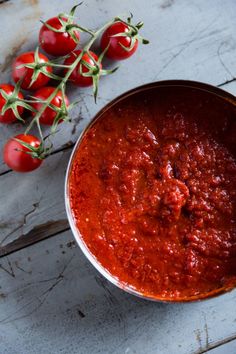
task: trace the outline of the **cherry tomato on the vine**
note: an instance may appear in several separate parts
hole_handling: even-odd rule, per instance
[[[2,95],[0,91],[0,122],[2,123],[6,123],[6,124],[15,122],[18,120],[14,112],[11,108],[7,109],[5,113],[1,114],[1,111],[6,102],[6,100]],[[0,87],[9,97],[14,94],[13,93],[15,88],[13,85],[7,84],[1,84]],[[21,116],[24,110],[25,109],[21,106],[18,106],[17,109],[20,116]],[[17,96],[19,99],[23,99],[24,98],[22,93],[20,91]]]
[[[35,63],[35,52],[25,52],[17,57],[14,62],[13,65],[12,77],[15,82],[22,80],[21,87],[27,90],[35,90],[45,85],[49,82],[50,78],[45,74],[48,73],[52,73],[52,69],[50,66],[46,66],[42,69],[42,64],[49,62],[48,58],[44,55],[38,52],[39,60],[39,64]],[[35,81],[30,85],[34,71],[37,71],[37,76]],[[35,69],[31,68],[23,67],[24,64],[35,64]],[[46,71],[46,73],[43,73],[42,70]]]
[[[40,123],[47,125],[53,125],[54,122],[57,115],[57,111],[53,108],[47,107],[42,114],[40,118]],[[37,100],[43,100],[43,101],[47,100],[50,95],[54,92],[55,88],[47,86],[48,87],[43,87],[38,90],[34,93],[34,98]],[[60,108],[62,107],[63,101],[62,92],[58,91],[55,96],[51,101],[51,105],[56,106],[54,107]],[[33,108],[34,108],[38,111],[40,110],[43,104],[44,103],[37,102],[36,103],[32,103]],[[65,96],[65,102],[67,108],[69,105],[69,101],[66,95]],[[58,123],[60,123],[64,120],[59,118]],[[63,117],[63,111],[62,113],[61,111],[62,115]]]
[[[69,80],[78,86],[83,87],[85,87],[93,85],[93,78],[84,76],[79,72],[82,70],[82,73],[88,73],[89,69],[84,65],[80,63],[82,62],[80,61],[69,77]],[[86,53],[82,56],[81,60],[82,60],[89,64],[92,68],[96,68],[96,63],[98,59],[97,55],[91,51],[89,51],[91,57]],[[67,65],[71,65],[81,53],[81,50],[77,50],[73,52],[72,52],[69,57],[65,60],[64,64]],[[102,64],[100,64],[100,69],[102,68]],[[66,72],[68,70],[65,70],[65,74]]]
[[[40,140],[36,137],[32,135],[27,135],[21,134],[16,136],[9,139],[5,145],[3,151],[3,158],[5,163],[13,170],[19,172],[29,172],[34,170],[38,168],[42,163],[42,159],[33,156],[28,153],[32,150],[23,145],[19,142],[14,139],[18,139],[29,145],[33,149],[37,149],[40,145]]]
[[[75,49],[79,41],[80,37],[79,32],[74,29],[68,31],[66,28],[66,23],[68,19],[63,17],[60,19],[64,22],[64,26],[60,21],[58,17],[53,17],[46,21],[43,25],[40,30],[39,37],[39,41],[41,46],[45,52],[54,56],[63,56],[68,54]],[[56,32],[52,29],[46,26],[48,25],[56,30],[60,30],[63,32]]]
[[[109,26],[104,32],[101,39],[101,47],[104,51],[107,47],[109,45],[106,55],[109,59],[120,60],[126,59],[133,55],[137,49],[138,45],[138,39],[135,39],[133,46],[132,41],[129,36],[122,36],[112,37],[121,33],[126,33],[130,32],[129,26],[122,22],[118,21]]]

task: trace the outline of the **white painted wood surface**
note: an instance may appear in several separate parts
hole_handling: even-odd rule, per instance
[[[228,339],[235,335],[235,311],[236,291],[220,297],[198,303],[180,304],[164,304],[145,301],[125,293],[106,281],[93,267],[86,259],[78,247],[71,245],[72,235],[70,231],[41,242],[3,258],[0,263],[5,269],[1,276],[0,329],[1,352],[14,354],[69,353],[143,354],[187,354],[200,353],[212,347],[220,341]]]
[[[31,174],[21,175],[12,172],[0,161],[0,256],[21,248],[40,239],[55,235],[51,238],[11,254],[0,259],[0,353],[14,354],[69,353],[184,354],[209,352],[213,354],[235,354],[236,323],[235,292],[205,302],[181,305],[168,305],[145,302],[123,293],[105,281],[88,263],[78,248],[70,248],[65,245],[72,240],[72,232],[58,233],[68,228],[64,207],[63,193],[65,172],[71,148],[64,149],[75,142],[81,130],[98,110],[111,99],[129,89],[150,81],[172,79],[188,79],[202,81],[219,86],[236,95],[236,31],[235,22],[236,0],[149,0],[145,2],[138,0],[89,0],[77,11],[82,24],[97,27],[114,16],[132,11],[137,21],[141,19],[146,23],[142,34],[150,39],[151,44],[139,50],[135,56],[123,63],[115,74],[101,81],[98,105],[94,104],[90,90],[68,89],[71,100],[81,97],[81,104],[72,113],[74,123],[63,125],[54,142],[56,153],[47,159],[41,169]],[[58,0],[10,0],[5,2],[0,1],[0,20],[5,30],[0,37],[0,82],[10,81],[10,65],[14,57],[22,51],[33,49],[36,44],[40,18],[45,19],[69,8],[74,4],[73,0],[62,2]],[[7,137],[20,132],[20,124],[0,127],[0,151]]]

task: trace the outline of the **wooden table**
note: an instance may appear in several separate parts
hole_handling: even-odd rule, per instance
[[[235,24],[236,0],[130,0],[88,0],[78,10],[79,17],[84,25],[97,27],[118,14],[122,15],[132,11],[137,21],[142,19],[146,23],[142,34],[150,39],[151,44],[140,49],[134,57],[122,64],[117,73],[101,81],[98,104],[94,104],[90,90],[71,89],[69,94],[72,100],[79,97],[81,101],[77,109],[72,112],[73,123],[63,125],[54,140],[54,152],[40,169],[31,174],[21,175],[10,171],[4,163],[0,162],[0,352],[13,354],[44,353],[160,354],[191,354],[195,353],[236,354],[236,292],[198,303],[180,304],[165,304],[143,301],[123,292],[109,283],[91,266],[75,243],[66,218],[63,193],[65,172],[73,146],[81,130],[102,106],[121,93],[140,84],[166,79],[188,79],[207,82],[236,94],[236,29]],[[10,65],[14,57],[21,52],[35,48],[39,26],[39,18],[46,19],[70,8],[75,1],[43,0],[0,0],[1,33],[0,40],[0,64],[1,82],[10,80]],[[23,130],[19,123],[13,126],[0,126],[0,150],[8,137]]]

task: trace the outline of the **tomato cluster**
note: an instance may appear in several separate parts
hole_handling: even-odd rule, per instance
[[[129,58],[137,49],[140,38],[138,34],[139,27],[132,26],[129,19],[128,23],[116,18],[107,27],[101,37],[100,47],[103,53],[99,56],[90,50],[75,49],[80,42],[80,32],[83,32],[83,28],[72,21],[76,5],[68,15],[59,15],[44,22],[39,33],[39,44],[46,54],[41,53],[38,48],[33,52],[26,52],[21,54],[15,59],[12,69],[12,76],[15,86],[8,84],[0,84],[0,123],[11,123],[22,120],[22,116],[27,109],[31,116],[31,121],[39,114],[38,124],[53,126],[66,120],[67,110],[70,106],[69,101],[64,91],[50,84],[49,81],[54,79],[68,81],[80,87],[93,86],[101,75],[105,75],[112,70],[103,70],[101,61],[104,55],[113,60],[121,60]],[[27,129],[25,134],[21,134],[11,138],[5,145],[3,153],[5,163],[12,169],[19,172],[30,172],[40,166],[46,155],[43,146],[44,141],[42,135],[38,138],[29,134]],[[61,57],[62,65],[54,64],[58,62],[46,56]],[[63,68],[62,77],[53,71],[55,67]],[[32,91],[29,96],[30,99],[25,99],[21,90]]]

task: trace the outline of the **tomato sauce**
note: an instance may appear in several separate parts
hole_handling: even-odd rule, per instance
[[[236,113],[233,106],[214,95],[200,90],[182,87],[162,87],[157,90],[147,90],[124,98],[102,114],[85,134],[75,153],[69,178],[69,188],[70,202],[74,219],[85,243],[98,262],[124,285],[150,297],[159,299],[176,300],[208,296],[207,294],[236,284],[236,158]]]

